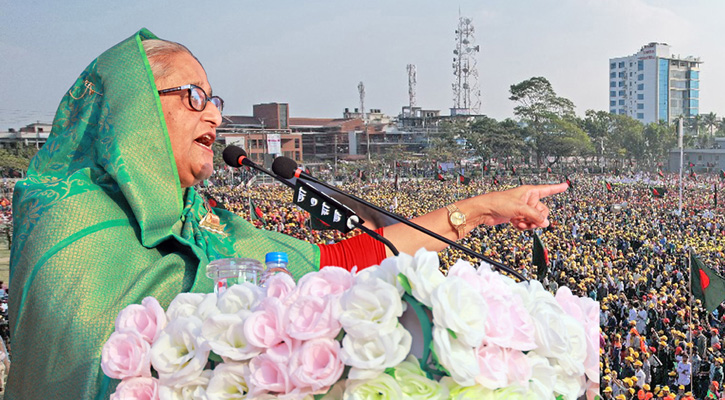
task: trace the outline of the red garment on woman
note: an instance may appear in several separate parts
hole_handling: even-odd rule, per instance
[[[365,233],[330,245],[318,244],[320,251],[320,267],[333,266],[338,266],[350,271],[354,266],[358,266],[358,271],[373,265],[377,265],[386,258],[386,246]],[[382,236],[383,234],[382,226],[375,231]]]

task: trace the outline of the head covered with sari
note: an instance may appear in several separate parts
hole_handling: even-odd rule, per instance
[[[13,200],[14,238],[10,262],[10,322],[13,360],[6,399],[79,399],[108,398],[118,382],[105,377],[100,367],[101,347],[113,330],[119,310],[148,296],[156,297],[164,308],[181,292],[212,292],[214,282],[205,276],[205,267],[211,260],[228,257],[245,257],[263,260],[267,251],[288,252],[291,271],[296,278],[319,268],[319,247],[273,232],[258,230],[242,218],[223,210],[211,209],[193,187],[183,188],[165,116],[152,70],[142,42],[157,37],[144,29],[106,51],[89,65],[64,96],[56,114],[48,141],[31,162],[26,178],[17,183]],[[209,212],[219,216],[218,230],[206,229],[202,222]]]

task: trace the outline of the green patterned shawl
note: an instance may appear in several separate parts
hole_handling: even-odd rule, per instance
[[[99,365],[102,345],[111,333],[119,310],[148,296],[155,296],[165,308],[180,291],[211,291],[214,283],[204,275],[208,261],[224,257],[247,257],[263,260],[267,251],[286,251],[294,277],[319,268],[319,247],[273,232],[258,230],[241,218],[222,210],[214,210],[226,227],[227,237],[199,228],[199,221],[207,212],[203,201],[193,188],[181,189],[154,79],[141,43],[156,36],[144,29],[105,52],[89,65],[61,101],[48,142],[31,162],[27,178],[17,183],[13,202],[15,238],[10,258],[10,319],[13,359],[6,399],[83,399],[108,398],[117,382],[104,377]]]

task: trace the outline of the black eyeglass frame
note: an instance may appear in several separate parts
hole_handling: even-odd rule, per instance
[[[192,84],[188,84],[182,86],[160,90],[157,91],[160,95],[184,90],[188,90],[188,100],[190,107],[194,110],[199,112],[203,111],[206,107],[207,103],[211,101],[218,109],[221,114],[224,106],[224,102],[222,98],[218,96],[208,96],[204,89],[196,85]],[[193,105],[192,100],[192,90],[197,89],[204,95],[204,102],[200,109],[198,109]],[[218,99],[218,103],[214,102]]]

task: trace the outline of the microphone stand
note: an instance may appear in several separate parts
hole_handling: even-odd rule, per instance
[[[397,214],[388,211],[356,196],[342,191],[336,187],[328,184],[315,178],[310,175],[305,173],[297,177],[297,179],[305,179],[346,196],[363,204],[400,222],[429,235],[469,255],[485,261],[501,270],[505,271],[513,275],[523,281],[529,281],[523,275],[509,267],[499,262],[489,258],[438,234],[412,222],[405,218]]]
[[[397,249],[390,241],[374,231],[364,226],[360,219],[356,215],[356,218],[352,218],[351,220],[354,226],[360,229],[364,232],[387,246],[395,256],[399,256],[399,251]],[[241,164],[255,169],[281,182],[290,188],[295,189],[295,185],[290,182],[286,179],[282,178],[268,170],[258,165],[247,158],[245,158]],[[334,202],[330,197],[327,201]]]

